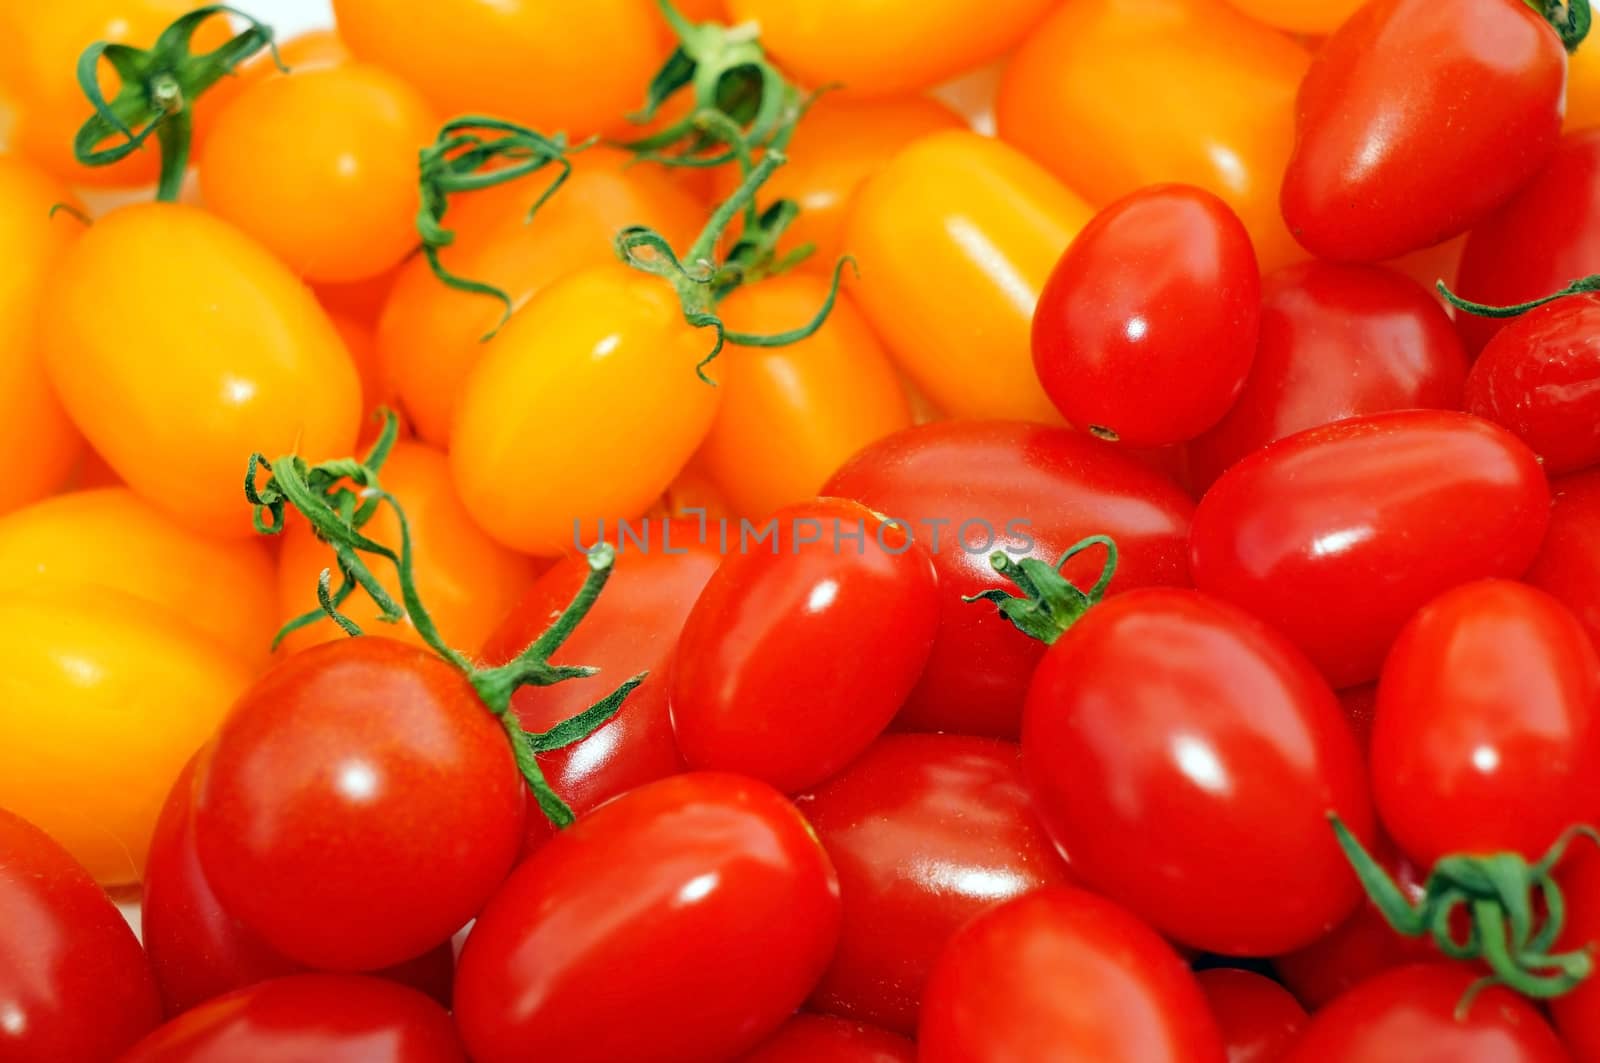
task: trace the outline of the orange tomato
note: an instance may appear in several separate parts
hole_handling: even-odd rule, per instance
[[[311,286],[319,302],[332,315],[344,316],[375,330],[379,316],[390,294],[402,265],[378,275],[349,283],[312,283]]]
[[[1567,105],[1564,123],[1564,132],[1600,126],[1600,48],[1595,47],[1595,40],[1590,40],[1569,55],[1566,97]]]
[[[860,190],[847,223],[845,242],[859,264],[860,280],[849,289],[897,363],[937,407],[955,417],[994,417],[1056,422],[1060,419],[1034,374],[1030,340],[1031,318],[1038,294],[1058,258],[1093,213],[1090,207],[1043,169],[1007,144],[965,130],[932,134],[906,148]]]
[[[1304,257],[1282,220],[1278,193],[1293,141],[1295,95],[1309,63],[1309,52],[1290,38],[1250,20],[1215,0],[1076,0],[1060,7],[1013,57],[1004,74],[995,106],[999,136],[1024,150],[1098,207],[1148,184],[1179,181],[1208,189],[1228,202],[1250,231],[1263,271]]]
[[[232,76],[223,78],[209,90],[206,97],[207,111],[200,119],[208,131],[213,117],[222,112],[245,90],[267,78],[280,75],[283,67],[295,73],[348,63],[352,57],[342,41],[331,28],[304,32],[277,43],[278,62],[274,62],[271,52],[264,50],[238,67]]]
[[[1366,0],[1293,0],[1287,3],[1282,0],[1226,0],[1232,7],[1255,20],[1278,29],[1306,35],[1323,36],[1330,34],[1359,9]]]
[[[99,220],[66,254],[47,284],[41,310],[46,367],[72,419],[117,473],[135,490],[187,525],[214,535],[248,535],[253,523],[241,488],[249,454],[297,451],[313,461],[350,453],[360,417],[360,381],[337,333],[310,293],[268,252],[226,223],[194,207],[155,203],[124,207]]]

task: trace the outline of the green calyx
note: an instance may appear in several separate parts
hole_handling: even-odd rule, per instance
[[[549,661],[587,615],[611,574],[615,554],[606,544],[588,554],[589,573],[575,597],[536,640],[505,665],[484,668],[443,640],[416,588],[412,542],[406,515],[397,500],[380,486],[379,472],[395,442],[399,422],[392,412],[384,411],[384,430],[365,459],[342,459],[311,465],[292,453],[269,461],[259,454],[251,455],[244,486],[259,533],[281,533],[290,508],[304,516],[318,537],[333,550],[341,581],[335,589],[330,568],[320,573],[317,589],[318,608],[288,622],[277,639],[326,615],[351,636],[360,636],[363,630],[339,608],[359,588],[378,606],[382,621],[394,623],[408,618],[425,644],[468,679],[488,711],[501,720],[519,769],[547,818],[560,829],[574,820],[573,811],[547,782],[537,756],[579,742],[610,720],[646,675],[634,675],[600,701],[545,732],[526,731],[511,710],[512,695],[524,686],[545,686],[596,674],[594,667],[555,665]],[[364,535],[361,528],[386,504],[394,514],[400,530],[399,552]],[[398,603],[375,577],[363,555],[378,557],[393,566],[401,594]],[[257,482],[263,468],[269,475],[264,485]]]
[[[1507,319],[1519,316],[1537,308],[1569,296],[1591,293],[1600,291],[1600,273],[1575,279],[1559,291],[1527,302],[1505,306],[1493,306],[1469,301],[1457,295],[1442,280],[1436,281],[1436,289],[1443,298],[1458,310],[1476,316],[1494,319]]]
[[[1053,565],[1033,558],[1013,559],[1002,551],[991,553],[989,561],[997,573],[1014,583],[1023,593],[1018,595],[996,588],[965,597],[964,602],[988,601],[994,603],[1001,615],[1025,634],[1051,645],[1087,611],[1102,600],[1115,573],[1119,555],[1115,542],[1106,535],[1095,535],[1084,539],[1067,549]],[[1096,582],[1086,593],[1062,577],[1061,568],[1073,557],[1094,546],[1103,546],[1108,557]]]
[[[1585,39],[1591,27],[1592,15],[1588,0],[1524,0],[1525,4],[1548,21],[1559,37],[1568,52],[1575,51]]]
[[[1534,999],[1549,999],[1568,993],[1592,974],[1595,963],[1587,947],[1552,953],[1565,922],[1565,901],[1552,873],[1573,841],[1581,837],[1600,844],[1600,833],[1590,826],[1576,825],[1564,832],[1541,859],[1531,864],[1519,854],[1453,855],[1439,859],[1428,876],[1422,897],[1413,903],[1342,822],[1330,812],[1329,817],[1338,841],[1372,903],[1397,932],[1408,937],[1429,937],[1442,954],[1453,959],[1483,961],[1491,972],[1472,986],[1457,1009],[1463,1015],[1478,991],[1500,984]],[[1459,913],[1466,915],[1466,939],[1459,939],[1451,928]],[[1543,918],[1536,915],[1535,898],[1543,901]]]
[[[179,18],[165,29],[151,48],[144,50],[123,44],[96,42],[83,51],[77,66],[77,81],[95,111],[74,136],[76,159],[85,166],[111,166],[141,147],[154,134],[161,148],[161,169],[156,198],[169,203],[177,200],[188,161],[192,129],[192,107],[201,94],[264,48],[270,49],[275,63],[286,71],[277,55],[272,29],[233,7],[209,4]],[[232,15],[246,21],[247,27],[211,53],[191,54],[192,36],[202,23],[211,18]],[[116,97],[108,103],[99,88],[98,69],[102,58],[117,72],[121,83]]]

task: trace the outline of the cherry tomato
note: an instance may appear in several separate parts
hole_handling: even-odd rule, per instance
[[[927,669],[898,720],[904,728],[1015,736],[1029,677],[1045,647],[1017,631],[990,607],[964,602],[963,597],[1005,584],[987,560],[992,549],[1054,562],[1069,545],[1090,534],[1108,534],[1118,543],[1121,559],[1112,590],[1189,582],[1184,551],[1192,502],[1169,480],[1106,444],[1070,430],[1003,422],[929,424],[899,433],[863,450],[824,485],[823,494],[856,499],[876,511],[905,522],[933,555],[943,601],[941,624]],[[1066,565],[1067,578],[1090,585],[1096,576],[1096,560],[1084,554]]]
[[[349,454],[355,440],[360,404],[358,376],[333,327],[308,291],[271,255],[227,224],[193,207],[156,203],[123,207],[98,220],[68,252],[46,288],[41,312],[52,324],[44,336],[47,368],[68,412],[99,453],[132,488],[193,528],[214,535],[246,535],[253,527],[240,487],[251,452],[278,454],[293,450],[312,461]]]
[[[1582,47],[1569,54],[1564,130],[1573,131],[1593,128],[1600,124],[1600,50]]]
[[[1457,965],[1431,964],[1409,966],[1375,976],[1316,1013],[1283,1063],[1455,1063],[1468,1060],[1501,1063],[1564,1063],[1570,1058],[1534,1004],[1503,988],[1488,988],[1473,996],[1468,1007],[1461,1008],[1465,994],[1479,977],[1472,969]]]
[[[1600,947],[1600,855],[1586,842],[1581,841],[1569,849],[1558,870],[1558,880],[1567,903],[1565,927],[1555,946],[1556,952]],[[1600,983],[1590,978],[1567,993],[1551,1001],[1549,1007],[1555,1027],[1575,1059],[1585,1061],[1600,1058],[1600,1011],[1595,1007],[1600,995]]]
[[[1294,33],[1315,36],[1327,35],[1335,30],[1362,5],[1363,0],[1298,0],[1290,5],[1270,0],[1227,0],[1231,6],[1254,19],[1276,28]]]
[[[214,753],[202,767],[195,802],[195,831],[201,864],[222,905],[275,950],[307,966],[335,970],[368,970],[408,960],[443,942],[477,913],[508,872],[521,846],[526,788],[501,725],[484,707],[463,675],[427,651],[372,635],[314,647],[279,663],[244,694],[218,732]]]
[[[1594,645],[1600,648],[1600,472],[1592,471],[1560,478],[1552,484],[1553,499],[1548,530],[1536,560],[1526,574],[1526,580],[1562,601],[1584,627]]]
[[[1034,674],[1025,709],[1022,744],[1024,768],[1039,814],[1081,879],[1183,944],[1229,955],[1266,955],[1308,944],[1351,913],[1361,893],[1325,817],[1333,810],[1361,837],[1371,836],[1373,817],[1360,750],[1327,683],[1285,639],[1232,606],[1188,590],[1146,588],[1093,607],[1049,649]]]
[[[1155,932],[1112,902],[1080,890],[1060,886],[1038,890],[1000,905],[969,922],[944,949],[930,976],[918,1034],[920,1063],[1010,1063],[1017,1060],[1091,1060],[1100,1063],[1224,1063],[1223,1044],[1200,989],[1183,961]]]
[[[908,1035],[915,1031],[924,982],[940,950],[963,923],[992,904],[1049,884],[1069,881],[1069,873],[1038,822],[1022,782],[1018,750],[1012,743],[951,735],[885,735],[845,771],[799,802],[837,868],[844,906],[843,930],[838,951],[812,997],[816,1009],[874,1023]]]
[[[265,981],[209,1002],[168,1022],[136,1045],[119,1063],[302,1063],[462,1063],[466,1061],[448,1015],[419,992],[378,979],[344,975],[304,974]]]
[[[1368,683],[1338,691],[1337,694],[1346,717],[1361,746],[1365,750],[1369,747],[1373,720],[1376,709],[1377,683]]]
[[[1259,322],[1260,278],[1249,236],[1223,200],[1192,186],[1164,185],[1141,190],[1103,209],[1073,242],[1052,273],[1040,297],[1032,328],[1033,363],[1051,400],[1068,421],[1099,436],[1138,446],[1157,446],[1189,440],[1217,423],[1232,405],[1244,383],[1255,352]]]
[[[0,808],[0,1058],[19,1061],[38,1060],[53,1063],[95,1063],[114,1058],[160,1021],[160,1003],[147,959],[126,921],[88,872],[69,853],[37,827]]]
[[[801,1002],[832,954],[839,933],[839,884],[829,861],[794,806],[765,784],[731,775],[697,772],[648,784],[605,805],[569,828],[521,864],[479,917],[461,955],[456,985],[455,1014],[468,1050],[479,1063],[549,1058],[578,1063],[633,1059],[688,1063],[734,1057],[776,1030]]]
[[[771,1036],[750,1052],[740,1057],[737,1063],[916,1063],[916,1046],[911,1040],[875,1027],[839,1018],[801,1013],[790,1019]]]
[[[1548,520],[1549,490],[1535,455],[1506,430],[1465,414],[1441,411],[1403,411],[1351,419],[1293,435],[1241,461],[1221,477],[1201,501],[1191,534],[1191,561],[1196,587],[1239,605],[1287,634],[1338,688],[1375,679],[1394,636],[1417,609],[1444,590],[1478,578],[1521,575],[1537,553]]]
[[[846,224],[845,245],[859,265],[860,281],[849,289],[899,365],[938,408],[953,416],[1057,420],[1052,405],[1037,381],[1029,359],[1028,329],[1040,292],[1055,262],[1090,216],[1090,208],[1037,165],[1004,143],[966,131],[947,131],[915,140],[859,189]]]
[[[1207,487],[1231,465],[1269,443],[1299,431],[1350,417],[1410,408],[1460,409],[1467,361],[1448,317],[1437,301],[1415,283],[1386,269],[1315,262],[1286,267],[1267,277],[1263,283],[1260,336],[1250,374],[1234,406],[1215,427],[1188,445],[1190,472],[1198,486]]]
[[[1307,1018],[1306,1011],[1285,988],[1265,976],[1240,969],[1217,968],[1199,972],[1196,979],[1205,996],[1222,1035],[1229,1063],[1275,1063],[1287,1052]]]
[[[1310,60],[1306,50],[1295,42],[1241,16],[1217,0],[1080,0],[1060,5],[1008,62],[994,105],[999,135],[1035,158],[1092,203],[1102,206],[1150,184],[1181,181],[1218,194],[1239,216],[1251,236],[1264,270],[1304,257],[1287,230],[1277,207],[1276,186],[1292,147],[1294,94]]]
[[[1296,145],[1283,180],[1283,215],[1300,243],[1320,257],[1344,261],[1377,261],[1433,245],[1472,227],[1513,194],[1543,165],[1557,143],[1563,112],[1567,52],[1545,17],[1515,0],[1467,0],[1443,6],[1424,0],[1373,0],[1339,28],[1319,50],[1297,98]]]

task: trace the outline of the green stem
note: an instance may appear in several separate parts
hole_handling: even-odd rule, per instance
[[[1493,319],[1507,319],[1516,317],[1539,307],[1569,296],[1600,291],[1600,273],[1576,279],[1557,292],[1523,303],[1506,306],[1494,306],[1469,301],[1457,295],[1441,280],[1436,283],[1436,287],[1441,296],[1458,310],[1477,316]]]
[[[1103,599],[1118,565],[1118,552],[1114,540],[1104,535],[1095,535],[1082,540],[1067,549],[1053,565],[1028,556],[1016,561],[1001,550],[990,554],[990,564],[998,574],[1014,583],[1023,594],[1017,596],[999,587],[964,597],[966,603],[985,601],[993,603],[1001,614],[1023,633],[1051,645],[1086,612]],[[1061,569],[1073,557],[1094,546],[1104,547],[1107,557],[1098,579],[1088,592],[1080,590],[1061,575]]]
[[[1555,31],[1569,53],[1575,51],[1585,40],[1590,30],[1592,18],[1589,0],[1524,0],[1525,4],[1546,19]]]

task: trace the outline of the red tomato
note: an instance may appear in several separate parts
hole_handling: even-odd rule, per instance
[[[484,708],[464,676],[427,651],[373,635],[308,648],[273,668],[245,693],[219,731],[210,760],[200,768],[194,823],[201,864],[222,905],[275,950],[308,966],[333,970],[368,970],[414,958],[446,940],[478,912],[509,871],[522,843],[526,787],[501,724]]]
[[[1307,1018],[1306,1011],[1285,988],[1265,976],[1244,970],[1218,968],[1199,972],[1197,979],[1219,1028],[1227,1051],[1228,1063],[1276,1063],[1289,1049]]]
[[[1346,716],[1362,748],[1366,749],[1370,742],[1373,720],[1376,709],[1377,686],[1374,682],[1338,691],[1338,696]]]
[[[833,952],[839,933],[839,884],[827,857],[795,807],[765,784],[731,775],[694,772],[642,786],[582,818],[521,864],[479,917],[460,957],[455,998],[457,1023],[477,1063],[547,1059],[578,1063],[635,1059],[663,1063],[696,1063],[735,1056],[777,1029],[802,1001]]]
[[[801,1013],[793,1017],[769,1038],[749,1053],[740,1057],[738,1063],[916,1063],[916,1046],[911,1040],[875,1027],[839,1018]]]
[[[1444,590],[1478,578],[1521,575],[1536,556],[1548,520],[1549,489],[1535,455],[1506,430],[1466,414],[1441,411],[1403,411],[1352,419],[1293,435],[1240,462],[1220,478],[1199,504],[1190,539],[1191,561],[1196,587],[1237,604],[1286,633],[1338,688],[1375,679],[1392,640],[1415,611]]]
[[[1474,997],[1464,1015],[1457,1017],[1458,1006],[1478,976],[1472,969],[1456,965],[1418,964],[1381,974],[1353,989],[1317,1013],[1283,1063],[1559,1063],[1571,1059],[1534,1004],[1503,988],[1488,988]]]
[[[1463,0],[1443,5],[1427,0],[1373,0],[1322,44],[1297,98],[1296,145],[1283,181],[1282,202],[1285,219],[1301,244],[1321,257],[1343,261],[1378,261],[1430,246],[1469,229],[1511,195],[1547,161],[1559,138],[1564,106],[1566,54],[1561,40],[1544,18],[1520,0]]]
[[[838,870],[844,907],[843,930],[837,953],[812,998],[817,1009],[868,1021],[908,1034],[915,1030],[923,983],[940,949],[964,922],[992,904],[1045,885],[1066,882],[1071,877],[1035,816],[1022,780],[1018,749],[1009,742],[949,735],[887,735],[840,775],[799,802]]]
[[[1279,438],[1345,418],[1408,408],[1460,409],[1467,359],[1446,313],[1434,297],[1402,275],[1381,268],[1313,262],[1286,267],[1268,276],[1263,283],[1260,336],[1249,377],[1231,410],[1214,428],[1188,444],[1191,475],[1198,486],[1207,487],[1232,464]]]
[[[1560,478],[1552,486],[1553,502],[1550,512],[1549,527],[1538,556],[1526,575],[1526,581],[1545,590],[1563,602],[1582,624],[1596,647],[1600,649],[1600,471],[1592,471]]]
[[[815,786],[858,756],[887,726],[921,676],[938,631],[938,582],[929,553],[898,527],[856,502],[827,499],[781,508],[769,519],[777,522],[770,552],[756,547],[729,556],[712,577],[685,624],[670,678],[671,717],[679,746],[690,767],[731,771],[759,778],[788,793]]]
[[[44,832],[13,814],[0,809],[0,1059],[22,1063],[35,1060],[53,1063],[98,1063],[115,1057],[160,1021],[161,1005],[149,964],[129,926],[90,874]]]
[[[439,1006],[416,991],[381,980],[356,976],[307,974],[281,978],[254,985],[209,1002],[168,1022],[136,1045],[119,1063],[380,1063],[467,1063],[449,1017]]]
[[[927,669],[898,720],[900,727],[1015,737],[1029,676],[1044,647],[1018,632],[992,609],[965,603],[963,597],[1005,584],[988,562],[991,549],[1055,561],[1066,548],[1087,535],[1107,534],[1117,541],[1122,560],[1112,585],[1114,592],[1147,585],[1182,585],[1188,582],[1184,545],[1193,504],[1171,481],[1109,445],[1070,430],[1011,422],[955,422],[919,426],[886,438],[859,453],[830,479],[821,493],[852,498],[885,515],[904,521],[933,555],[943,603],[940,627]],[[1098,574],[1098,560],[1085,554],[1067,564],[1066,576],[1088,587]]]
[[[1310,943],[1351,912],[1361,892],[1325,819],[1333,810],[1361,837],[1371,837],[1373,820],[1361,754],[1334,695],[1309,663],[1282,637],[1233,607],[1188,590],[1147,589],[1093,607],[1052,645],[1034,675],[1024,716],[1022,750],[1025,773],[1039,814],[1081,879],[1183,944],[1230,955],[1266,955]]]
[[[1188,440],[1216,424],[1229,409],[1244,383],[1256,348],[1259,314],[1260,275],[1249,235],[1227,204],[1208,191],[1184,184],[1147,187],[1104,208],[1076,237],[1049,276],[1032,321],[1033,362],[1050,400],[1068,421],[1099,436],[1139,446],[1156,446]]]
[[[973,920],[946,946],[930,976],[918,1034],[920,1063],[1014,1063],[1022,1059],[1105,1063],[1223,1063],[1224,1048],[1201,991],[1182,959],[1151,929],[1109,901],[1078,889],[1052,886],[1010,901]]]
[[[1558,870],[1557,877],[1567,904],[1568,921],[1554,948],[1558,953],[1587,946],[1592,951],[1600,947],[1600,854],[1586,842],[1580,841],[1569,850]],[[1556,1029],[1576,1059],[1586,1061],[1600,1059],[1600,994],[1600,981],[1591,977],[1566,994],[1551,1001],[1549,1006]]]

